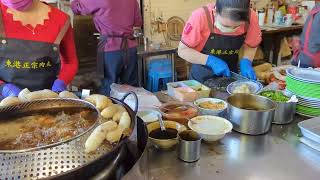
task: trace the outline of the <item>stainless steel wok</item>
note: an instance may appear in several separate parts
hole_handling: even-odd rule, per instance
[[[93,130],[97,123],[85,132],[65,142],[61,142],[38,148],[7,152],[4,151],[0,152],[0,179],[68,179],[72,178],[81,179],[88,179],[96,175],[107,167],[113,167],[114,162],[123,161],[126,153],[127,145],[130,140],[135,138],[137,129],[136,124],[136,113],[138,106],[137,96],[133,93],[129,93],[121,100],[111,98],[113,102],[124,106],[128,111],[132,121],[131,124],[131,128],[133,132],[130,136],[122,139],[117,145],[113,146],[105,144],[98,149],[94,154],[86,154],[84,151],[84,143]],[[83,100],[67,99],[46,99],[25,103],[15,106],[0,108],[0,121],[12,116],[27,114],[34,111],[49,111],[53,109],[57,109],[73,107],[86,108],[91,109],[95,115],[97,122],[100,113],[93,105]],[[137,101],[135,111],[131,110],[129,106],[124,103],[124,99],[131,94],[134,96]]]

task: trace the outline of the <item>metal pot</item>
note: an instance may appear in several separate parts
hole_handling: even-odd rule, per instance
[[[275,113],[274,119],[272,123],[275,124],[283,125],[291,123],[294,119],[294,116],[296,112],[296,107],[297,103],[295,102],[289,102],[291,103],[285,102],[280,102],[274,101],[277,105],[277,107]],[[290,98],[294,95],[291,93],[287,92],[277,91],[282,93],[286,96]],[[264,91],[259,94],[261,94],[266,91]],[[266,90],[269,91],[273,91],[271,90]],[[277,92],[276,90],[275,92]]]
[[[275,112],[275,116],[273,122],[275,124],[277,124],[282,125],[291,123],[294,120],[294,116],[296,112],[296,104],[295,102],[287,103],[276,102],[277,104],[277,108]]]
[[[267,98],[261,96],[249,94],[235,94],[230,96],[227,100],[228,104],[228,118],[233,125],[233,130],[242,133],[252,135],[258,135],[267,133],[269,130],[275,114],[275,110],[277,106],[275,103]]]
[[[274,102],[277,104],[277,108],[275,112],[275,116],[273,122],[275,124],[283,125],[291,123],[294,119],[294,118],[296,111],[296,107],[297,103],[295,102],[289,102],[291,103],[285,102]],[[291,98],[293,94],[286,92],[283,94]]]

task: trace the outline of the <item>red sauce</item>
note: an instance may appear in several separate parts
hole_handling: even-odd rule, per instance
[[[180,123],[184,125],[187,125],[188,119],[190,119],[197,116],[198,115],[198,111],[197,108],[189,105],[182,105],[179,104],[175,105],[168,105],[161,109],[164,114],[165,119],[170,120],[172,120]]]

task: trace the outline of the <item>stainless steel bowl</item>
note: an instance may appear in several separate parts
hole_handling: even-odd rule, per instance
[[[227,100],[228,104],[228,118],[233,125],[233,130],[242,133],[252,135],[258,135],[267,133],[269,130],[275,114],[275,110],[277,106],[275,103],[267,98],[261,96],[249,94],[235,94],[230,96]]]
[[[278,102],[274,101],[277,105],[277,107],[275,113],[274,119],[272,123],[275,124],[283,125],[291,123],[294,119],[294,118],[296,111],[296,102]],[[289,93],[290,92],[285,92],[284,95],[285,95],[290,98],[291,98],[293,94]]]
[[[294,118],[296,111],[296,104],[298,103],[292,102],[288,103],[286,102],[284,103],[280,102],[276,102],[277,104],[277,108],[275,112],[275,116],[273,122],[275,124],[283,125],[291,123],[294,119]]]

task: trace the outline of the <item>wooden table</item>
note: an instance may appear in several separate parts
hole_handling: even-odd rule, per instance
[[[281,41],[284,37],[296,35],[300,35],[301,34],[303,29],[303,25],[295,25],[288,27],[280,26],[274,27],[276,26],[265,26],[261,27],[262,31],[263,46],[265,57],[273,64],[280,65],[281,59],[281,57],[279,56]],[[272,50],[273,54],[271,56],[270,53]]]
[[[140,46],[139,48],[138,46],[138,52],[137,52],[139,60],[138,68],[139,80],[139,85],[142,86],[146,87],[147,77],[147,58],[153,56],[166,55],[170,57],[171,61],[173,75],[172,77],[172,81],[174,82],[176,78],[175,75],[175,55],[177,51],[177,47],[162,47],[159,49],[145,48],[144,46]],[[141,79],[141,66],[142,68],[142,73],[143,79],[142,77]],[[142,83],[142,78],[143,80],[143,82]],[[140,63],[141,61],[141,65]]]

